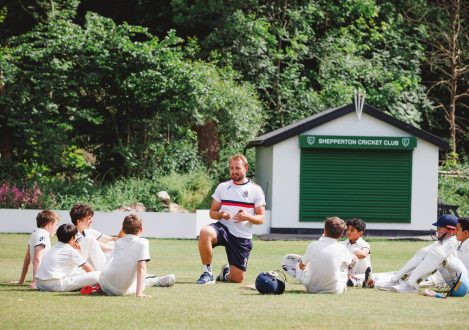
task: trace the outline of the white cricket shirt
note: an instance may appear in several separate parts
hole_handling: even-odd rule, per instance
[[[348,239],[344,241],[340,242],[348,249],[349,252],[354,253],[363,249],[366,249],[371,252],[370,246],[368,242],[366,242],[361,236],[356,242],[352,244]],[[364,274],[367,268],[372,266],[371,265],[371,261],[370,254],[368,254],[365,258],[357,260],[359,261],[353,266],[351,272],[353,275],[358,274]]]
[[[100,284],[106,292],[109,292],[115,295],[124,295],[136,280],[136,275],[137,263],[140,261],[150,261],[149,244],[148,239],[140,238],[134,235],[126,234],[125,236],[116,240],[114,249],[100,277]]]
[[[312,242],[308,247],[305,254],[302,258],[302,262],[307,266],[301,280],[309,293],[341,293],[345,291],[346,287],[347,273],[348,266],[352,263],[353,257],[344,245],[338,243],[336,239],[325,237],[321,237],[318,241]]]
[[[221,203],[220,211],[228,212],[231,215],[229,220],[222,219],[218,221],[226,226],[232,235],[242,238],[251,239],[252,237],[252,228],[253,224],[248,221],[245,221],[236,223],[233,218],[239,210],[244,210],[250,214],[255,215],[255,208],[261,206],[265,205],[265,197],[261,187],[249,180],[249,181],[243,184],[235,184],[231,179],[218,185],[212,197],[217,201]]]
[[[34,251],[35,247],[39,245],[43,245],[44,247],[43,255],[44,257],[45,253],[49,251],[51,247],[50,237],[50,233],[46,230],[42,228],[38,228],[32,233],[31,233],[28,244],[29,245],[29,249],[31,261],[31,263],[34,259]]]
[[[36,278],[43,280],[63,279],[74,272],[78,266],[79,267],[86,263],[86,261],[77,250],[67,243],[58,242],[55,246],[51,248],[47,254],[42,259]]]

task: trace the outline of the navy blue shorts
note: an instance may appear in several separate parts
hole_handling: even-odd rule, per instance
[[[246,272],[250,252],[252,249],[252,240],[250,239],[240,238],[233,235],[229,232],[228,228],[219,222],[217,222],[209,225],[215,229],[217,233],[217,241],[212,247],[220,246],[224,246],[226,251],[227,256],[229,265],[232,265]]]

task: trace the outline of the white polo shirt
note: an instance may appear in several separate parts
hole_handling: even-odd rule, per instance
[[[321,237],[318,241],[312,242],[308,247],[305,254],[302,258],[302,262],[306,265],[301,281],[305,286],[308,292],[313,293],[341,293],[346,290],[347,270],[353,259],[352,255],[343,244],[338,243],[336,239],[325,237]]]
[[[141,238],[134,235],[126,234],[125,236],[116,240],[114,249],[102,273],[99,281],[101,286],[106,293],[116,295],[125,295],[136,280],[136,275],[137,263],[140,261],[150,261],[149,247],[149,243],[147,239]]]
[[[213,199],[221,203],[220,211],[226,212],[230,214],[230,220],[220,219],[219,222],[226,226],[232,235],[242,238],[251,239],[252,237],[252,229],[253,223],[246,221],[236,223],[233,218],[239,210],[244,210],[250,214],[255,215],[255,208],[265,205],[265,197],[261,187],[249,180],[249,181],[243,184],[235,184],[231,179],[218,185],[213,195],[212,194]]]
[[[33,261],[34,257],[34,250],[36,246],[43,245],[44,247],[43,255],[44,257],[45,253],[49,251],[51,247],[50,237],[50,233],[46,230],[42,228],[38,228],[32,233],[31,233],[28,244],[29,245],[29,249],[31,261]]]
[[[83,233],[79,232],[77,233],[76,238],[77,243],[84,237],[92,237],[96,239],[97,241],[103,235],[102,233],[94,229],[90,228],[89,229],[85,229]]]
[[[352,275],[359,274],[364,274],[367,268],[372,266],[371,265],[371,260],[370,255],[371,251],[369,243],[365,241],[361,236],[356,242],[352,244],[348,239],[344,241],[340,242],[348,249],[348,251],[354,254],[355,252],[360,251],[363,249],[367,249],[370,253],[364,258],[363,259],[359,259],[358,261],[353,267],[351,271]]]
[[[42,280],[63,279],[73,273],[79,267],[86,263],[86,261],[77,250],[67,243],[58,242],[55,246],[51,248],[47,254],[43,258],[35,278]]]
[[[463,242],[457,242],[460,243],[457,248],[457,256],[462,262],[465,266],[469,273],[469,239],[467,239]]]

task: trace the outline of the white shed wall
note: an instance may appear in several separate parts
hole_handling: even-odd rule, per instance
[[[271,222],[272,228],[322,228],[322,223],[310,222],[299,222],[300,151],[298,137],[296,136],[274,145],[272,153],[271,201]],[[426,230],[432,228],[431,223],[436,218],[437,210],[438,178],[438,147],[423,140],[417,138],[417,146],[413,153],[412,205],[411,218],[411,223],[406,224],[398,223],[391,224],[387,223],[367,223],[367,229],[410,230]],[[334,135],[357,136],[411,136],[410,134],[364,113],[359,121],[354,112],[303,133],[305,135]],[[265,148],[256,148],[260,155],[266,154]],[[262,167],[256,165],[258,174],[262,172]],[[262,180],[268,180],[267,176]]]

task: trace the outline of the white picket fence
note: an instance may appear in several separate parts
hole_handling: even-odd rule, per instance
[[[196,213],[175,213],[153,212],[135,212],[142,218],[144,227],[143,234],[144,237],[161,238],[194,239],[198,236],[200,229],[213,221],[209,216],[209,210],[197,210]],[[36,227],[36,216],[40,210],[0,209],[0,233],[31,233]],[[112,235],[116,235],[122,227],[122,222],[125,216],[132,212],[112,211],[114,212],[95,212],[92,227],[97,230],[106,234]],[[266,213],[264,224],[253,226],[254,235],[270,234],[270,213],[268,210]],[[61,224],[70,222],[69,211],[58,210],[57,212],[61,218]]]

